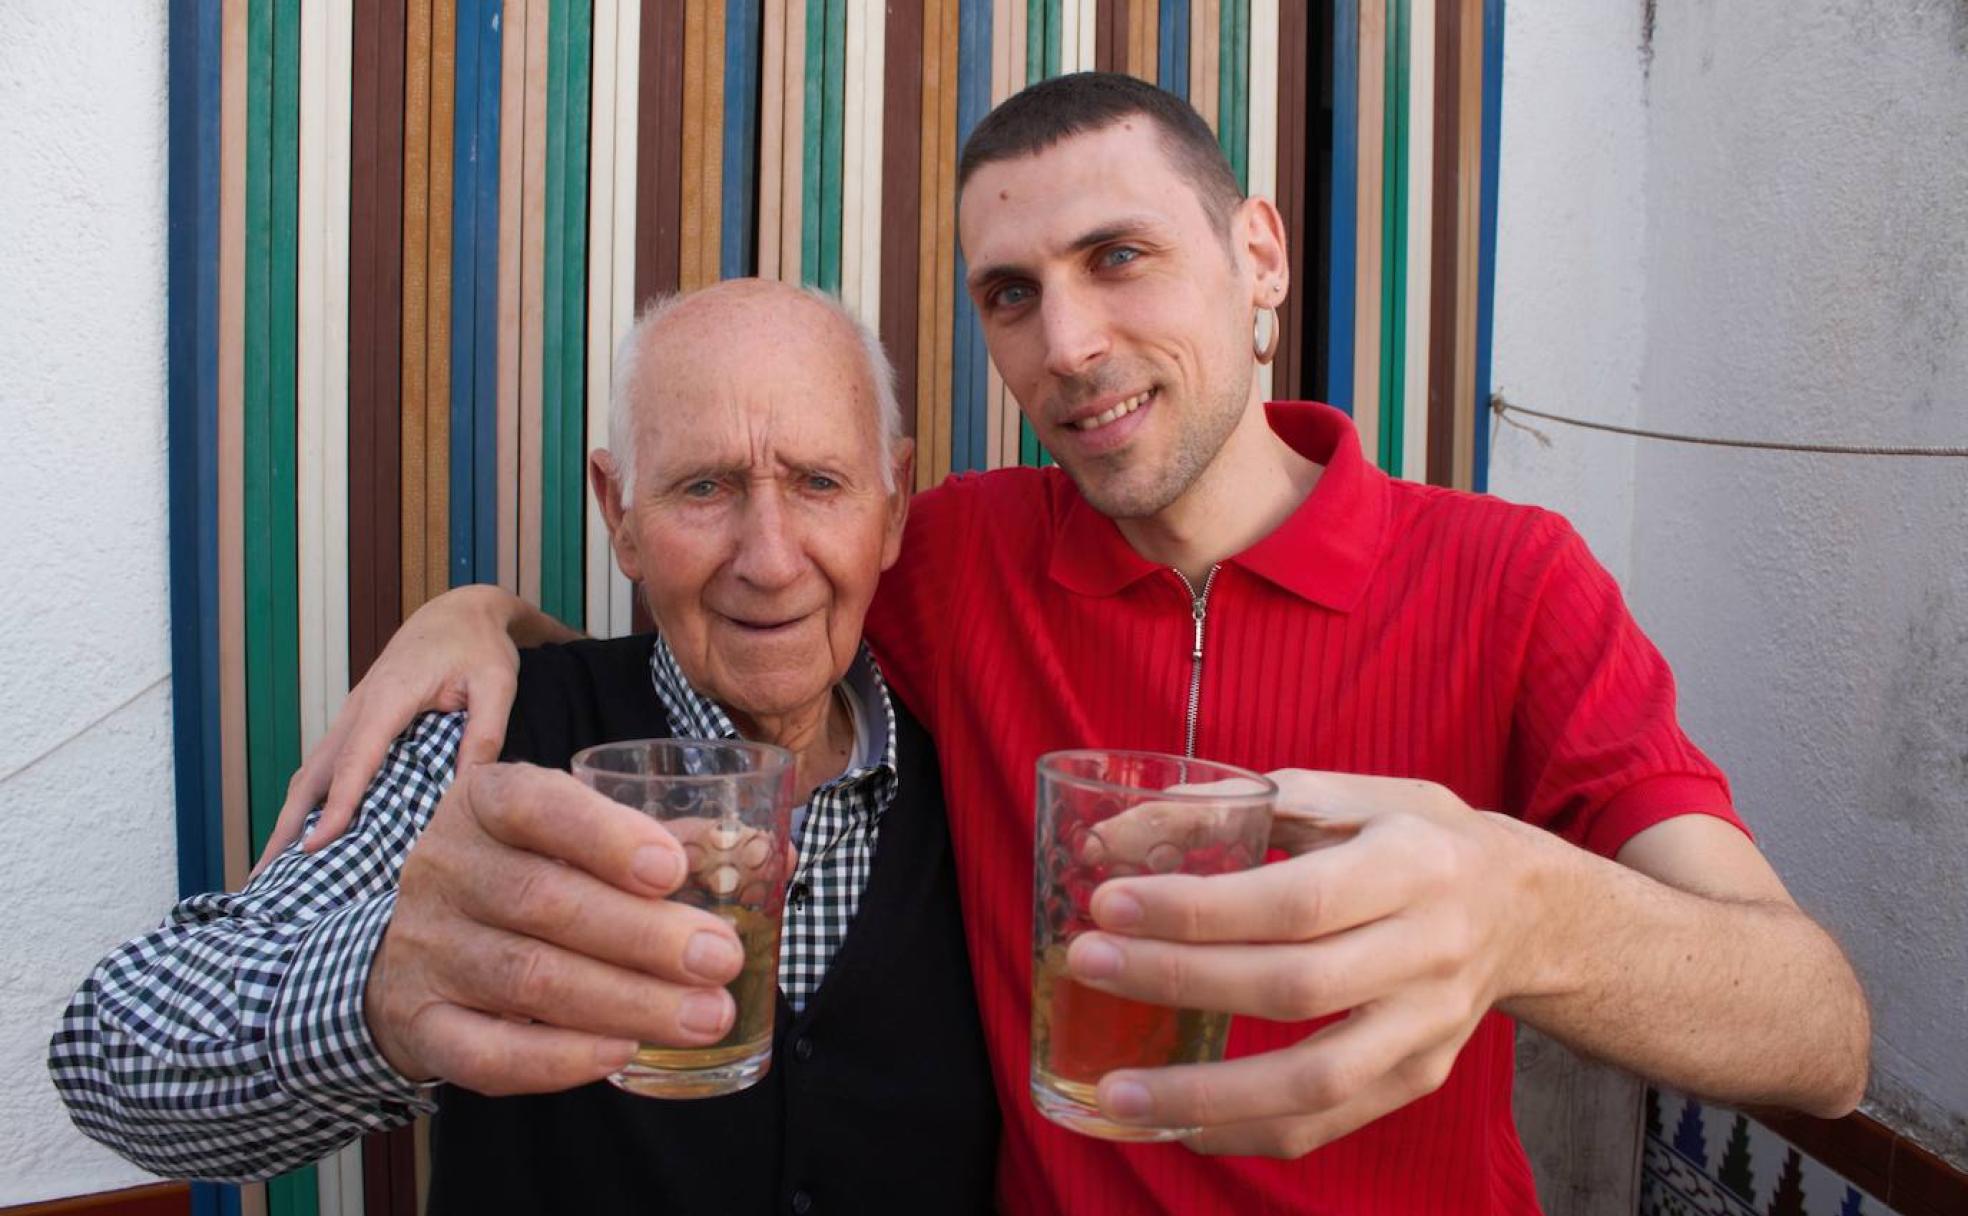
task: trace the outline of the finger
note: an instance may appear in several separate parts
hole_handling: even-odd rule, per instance
[[[721,985],[736,977],[744,962],[741,944],[729,921],[683,903],[626,893],[576,868],[493,843],[477,852],[471,869],[446,889],[451,901],[467,918],[558,946],[581,955],[675,983]]]
[[[1210,1128],[1259,1120],[1313,1115],[1337,1110],[1388,1083],[1419,1085],[1430,1078],[1413,1076],[1404,1062],[1442,1048],[1449,1062],[1461,1043],[1443,1017],[1419,1002],[1388,1003],[1359,1011],[1282,1050],[1223,1062],[1148,1069],[1118,1070],[1103,1077],[1096,1092],[1102,1112],[1120,1122],[1142,1126]]]
[[[501,667],[472,677],[466,690],[468,716],[460,747],[460,765],[495,762],[499,759],[516,691],[516,674],[510,669]]]
[[[564,861],[624,891],[667,897],[684,881],[687,863],[681,846],[660,822],[588,788],[568,773],[522,764],[491,764],[474,769],[463,779],[473,815],[488,835],[513,848]]]
[[[1198,1153],[1216,1155],[1263,1156],[1293,1160],[1341,1138],[1397,1110],[1421,1095],[1392,1080],[1331,1110],[1304,1116],[1294,1116],[1213,1127],[1184,1138],[1185,1145]]]
[[[335,754],[331,782],[318,819],[303,845],[310,852],[317,851],[340,836],[354,818],[361,800],[380,769],[393,741],[419,709],[414,704],[401,709],[389,703],[366,699],[358,705],[344,706],[343,715],[356,714],[343,736],[339,751]]]
[[[1107,872],[1216,873],[1245,869],[1261,860],[1268,818],[1263,807],[1159,800],[1141,803],[1074,834],[1075,860],[1084,865],[1107,868]]]
[[[1409,904],[1417,890],[1417,879],[1392,838],[1363,833],[1348,842],[1239,873],[1199,876],[1172,874],[1115,879],[1101,885],[1092,896],[1091,911],[1099,928],[1132,936],[1196,942],[1267,942],[1308,940],[1377,920]]]
[[[629,1038],[676,1047],[704,1046],[717,1041],[729,1028],[736,1013],[732,998],[723,988],[674,984],[575,953],[551,944],[480,924],[455,925],[447,937],[459,947],[436,961],[436,989],[453,1003],[499,1015],[514,1015],[594,1035]]]
[[[433,1005],[420,1015],[414,1030],[421,1057],[446,1081],[490,1096],[555,1092],[600,1080],[626,1065],[637,1047],[633,1040],[592,1035],[548,1025],[518,1023],[450,1005]]]
[[[1421,939],[1400,918],[1388,918],[1302,944],[1194,944],[1094,933],[1083,934],[1071,944],[1067,957],[1073,976],[1090,986],[1151,1004],[1228,1012],[1280,1021],[1302,1021],[1354,1009],[1383,997],[1410,978],[1435,966],[1442,952],[1432,943]]]

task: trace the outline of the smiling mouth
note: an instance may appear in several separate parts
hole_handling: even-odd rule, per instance
[[[805,615],[777,620],[756,620],[734,617],[725,618],[731,623],[741,629],[757,633],[768,633],[788,629],[804,621]]]
[[[1115,422],[1132,413],[1155,397],[1158,390],[1151,388],[1134,396],[1124,399],[1101,413],[1071,422],[1068,427],[1083,433],[1096,431]]]

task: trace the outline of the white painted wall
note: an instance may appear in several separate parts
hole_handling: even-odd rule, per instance
[[[66,998],[94,961],[119,941],[154,924],[175,895],[167,628],[165,448],[166,20],[162,3],[136,7],[121,0],[35,0],[7,5],[0,41],[0,488],[0,875],[9,898],[0,925],[0,1084],[0,1206],[140,1183],[147,1176],[74,1132],[47,1078],[45,1046]]]
[[[1859,6],[1840,0],[1658,0],[1648,67],[1636,0],[1622,5],[1509,5],[1496,349],[1498,387],[1525,405],[1708,435],[1917,444],[1968,444],[1968,4],[1953,0]],[[1842,938],[1867,982],[1876,1013],[1872,1112],[1968,1165],[1968,463],[1730,452],[1590,436],[1543,424],[1551,449],[1504,427],[1492,487],[1572,514],[1627,587],[1636,612],[1680,674],[1684,723],[1733,777],[1738,802],[1798,899]]]

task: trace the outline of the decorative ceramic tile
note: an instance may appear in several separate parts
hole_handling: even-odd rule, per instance
[[[1639,1216],[1895,1216],[1895,1211],[1748,1116],[1667,1089],[1647,1089]]]

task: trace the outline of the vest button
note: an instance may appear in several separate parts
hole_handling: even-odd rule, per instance
[[[809,885],[803,881],[793,883],[788,892],[789,901],[795,911],[803,910],[809,897]]]
[[[814,1049],[811,1039],[805,1036],[801,1036],[794,1042],[794,1053],[800,1061],[807,1061],[812,1057]]]
[[[793,1195],[791,1201],[791,1209],[798,1216],[807,1216],[813,1206],[812,1196],[804,1190],[798,1190]]]

